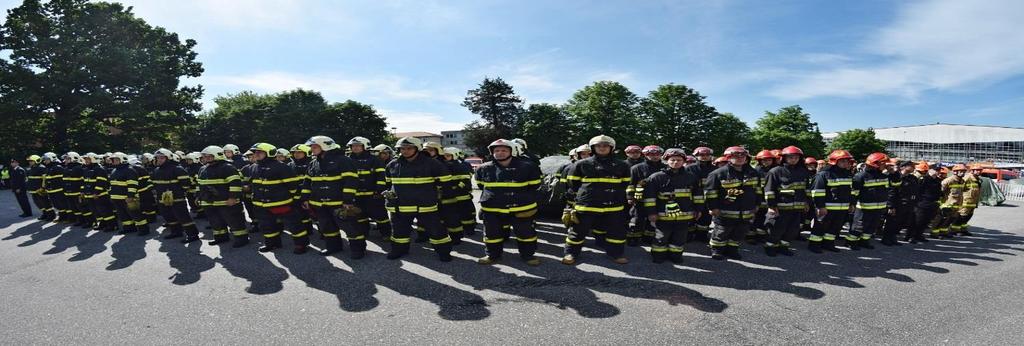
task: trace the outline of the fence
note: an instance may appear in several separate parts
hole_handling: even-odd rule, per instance
[[[1024,201],[1024,184],[1018,184],[1005,181],[995,182],[995,184],[1000,190],[1004,195],[1007,201]]]

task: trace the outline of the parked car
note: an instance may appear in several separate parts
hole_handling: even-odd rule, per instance
[[[483,163],[483,159],[478,157],[468,157],[464,160],[469,163],[474,171]]]

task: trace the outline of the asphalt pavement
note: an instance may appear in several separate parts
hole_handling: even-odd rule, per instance
[[[743,245],[744,261],[711,261],[705,244],[688,243],[684,265],[653,264],[641,248],[628,248],[631,264],[619,265],[590,248],[579,266],[558,264],[565,232],[559,225],[541,222],[540,267],[525,266],[512,251],[500,265],[482,266],[473,261],[484,253],[480,235],[458,246],[455,262],[440,263],[427,245],[414,244],[412,255],[401,261],[386,261],[375,233],[366,259],[350,260],[347,251],[329,259],[313,253],[294,255],[287,251],[260,255],[254,245],[239,249],[159,240],[155,237],[122,236],[22,218],[10,191],[0,191],[0,339],[5,344],[301,344],[694,344],[1020,344],[1024,316],[1024,214],[1017,206],[983,207],[975,214],[971,237],[895,247],[817,255],[799,248],[796,257],[765,257],[758,247]]]

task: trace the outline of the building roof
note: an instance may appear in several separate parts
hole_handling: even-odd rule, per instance
[[[442,137],[441,135],[428,132],[398,132],[400,133],[395,133],[395,136],[399,138],[404,137]]]
[[[877,138],[886,141],[895,141],[942,144],[959,143],[1004,142],[1024,142],[1024,128],[975,125],[966,125],[935,123],[937,124],[880,128],[874,128]],[[833,139],[839,134],[836,132],[823,134],[824,139]]]

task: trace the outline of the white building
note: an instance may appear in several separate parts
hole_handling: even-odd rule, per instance
[[[895,157],[912,160],[922,160],[959,163],[981,161],[1009,164],[1019,164],[1024,162],[1024,128],[971,125],[938,124],[882,128],[875,128],[876,137],[887,142],[887,151]],[[830,143],[840,132],[822,134],[826,144]]]
[[[464,134],[462,130],[454,130],[450,131],[441,131],[442,140],[441,144],[445,147],[455,147],[465,151],[470,149],[466,145],[464,141]]]

